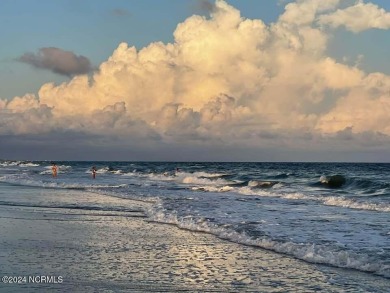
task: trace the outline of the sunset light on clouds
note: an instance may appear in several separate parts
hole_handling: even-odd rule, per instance
[[[31,49],[12,59],[19,66],[29,66],[38,73],[44,71],[70,78],[61,83],[48,81],[41,86],[38,92],[12,97],[0,97],[0,157],[18,157],[41,160],[45,156],[56,159],[202,160],[273,160],[321,160],[390,161],[390,72],[369,72],[360,66],[358,57],[353,61],[338,60],[329,53],[329,47],[338,32],[358,38],[361,33],[390,29],[390,13],[378,4],[365,1],[311,0],[280,1],[285,7],[275,21],[271,22],[246,17],[229,1],[218,0],[214,2],[198,2],[207,8],[209,15],[191,14],[173,30],[173,42],[157,41],[139,48],[128,42],[121,42],[108,58],[95,68],[85,53],[72,52],[54,43]],[[372,47],[381,45],[371,42]]]

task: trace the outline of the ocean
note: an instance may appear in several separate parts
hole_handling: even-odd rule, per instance
[[[379,281],[373,282],[366,292],[383,292],[383,284],[390,284],[390,164],[372,163],[224,163],[202,162],[56,162],[58,169],[58,178],[51,177],[51,161],[18,161],[2,160],[0,164],[0,210],[4,216],[7,210],[27,207],[58,210],[74,210],[87,212],[116,213],[130,217],[142,217],[149,222],[167,224],[195,232],[207,233],[241,246],[249,246],[267,250],[317,266],[339,269],[346,275],[344,282],[350,282],[350,275],[359,274]],[[86,194],[98,194],[107,200],[86,201],[80,196],[65,201],[64,191],[82,191]],[[32,195],[16,196],[20,189],[52,191],[38,199]],[[109,199],[111,198],[139,202],[141,206],[136,209]],[[97,169],[96,180],[91,177],[91,169],[94,165]]]

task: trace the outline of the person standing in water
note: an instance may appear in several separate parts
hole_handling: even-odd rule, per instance
[[[57,177],[58,169],[57,165],[54,163],[52,163],[52,174],[53,178]]]
[[[96,173],[97,171],[94,165],[91,170],[92,172],[92,178],[95,179],[96,177]]]

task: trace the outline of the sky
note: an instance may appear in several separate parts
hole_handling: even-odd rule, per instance
[[[390,19],[390,0],[278,0],[272,1],[244,0],[181,0],[159,1],[113,0],[109,1],[75,0],[1,0],[0,8],[0,159],[50,160],[237,161],[331,161],[354,162],[390,162]]]

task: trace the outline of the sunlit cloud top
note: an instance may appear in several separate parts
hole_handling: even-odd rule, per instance
[[[177,25],[172,43],[154,42],[138,50],[130,44],[121,43],[108,59],[90,76],[91,66],[87,58],[56,48],[42,48],[38,54],[29,53],[20,57],[20,61],[61,74],[75,75],[70,81],[57,85],[50,83],[43,84],[37,95],[29,94],[9,100],[0,100],[0,135],[48,134],[61,131],[116,137],[125,142],[135,140],[151,144],[161,143],[175,145],[189,143],[200,148],[220,144],[258,148],[272,148],[313,149],[332,148],[349,149],[352,140],[353,149],[385,148],[389,146],[390,126],[390,76],[380,72],[367,73],[358,67],[336,61],[326,53],[330,39],[337,29],[344,28],[356,34],[369,29],[388,29],[390,25],[390,13],[374,4],[361,1],[345,6],[338,0],[299,0],[287,4],[284,11],[274,23],[267,24],[260,19],[250,19],[242,17],[239,10],[222,0],[211,4],[205,1],[201,3],[210,13],[209,17],[193,15]]]

